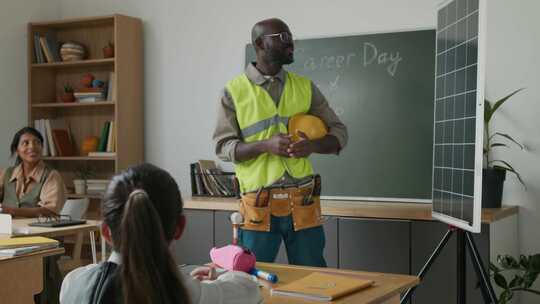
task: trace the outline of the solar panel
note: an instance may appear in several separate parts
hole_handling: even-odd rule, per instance
[[[451,0],[441,4],[438,10],[436,40],[436,61],[434,111],[433,188],[433,217],[447,223],[472,232],[480,232],[483,124],[484,81],[485,11],[486,0]]]

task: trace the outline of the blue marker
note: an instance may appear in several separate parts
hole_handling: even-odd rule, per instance
[[[266,280],[272,283],[277,283],[278,279],[277,275],[260,270],[256,268],[252,268],[250,272],[249,271],[250,274],[262,279]]]

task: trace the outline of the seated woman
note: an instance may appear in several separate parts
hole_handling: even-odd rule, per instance
[[[183,204],[180,192],[175,181],[168,172],[149,164],[142,164],[128,169],[113,178],[104,197],[102,209],[103,220],[102,229],[103,236],[114,249],[107,262],[87,266],[76,269],[66,276],[62,285],[60,296],[60,303],[193,303],[261,303],[262,299],[256,279],[247,274],[238,272],[226,272],[213,281],[200,281],[180,272],[177,267],[170,252],[171,242],[180,238],[185,226],[186,219],[183,214]]]
[[[50,168],[42,161],[43,137],[37,130],[31,127],[24,127],[14,135],[10,148],[12,157],[16,155],[15,166],[11,167],[0,173],[0,212],[10,214],[14,217],[27,217],[50,216],[56,215],[62,207],[65,201],[65,187],[61,175],[57,171]],[[58,256],[45,258],[44,269],[44,290],[39,297],[52,304],[57,303],[62,278],[57,264]]]
[[[9,168],[0,173],[0,208],[2,213],[7,213],[13,216],[24,217],[37,217],[41,215],[48,216],[56,214],[61,208],[65,200],[65,188],[61,175],[55,170],[48,168],[41,158],[43,146],[43,137],[37,130],[31,127],[24,127],[15,134],[11,144],[11,155],[16,157],[15,166]]]

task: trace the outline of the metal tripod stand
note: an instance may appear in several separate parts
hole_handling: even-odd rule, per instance
[[[497,299],[491,283],[489,276],[483,266],[483,263],[475,243],[470,232],[460,229],[451,225],[421,270],[418,275],[421,282],[431,266],[440,253],[444,248],[452,234],[456,231],[457,241],[457,304],[466,304],[466,256],[465,252],[467,248],[471,257],[473,266],[477,275],[480,280],[480,286],[485,304],[497,304]],[[407,303],[416,287],[412,287],[405,293],[401,299],[400,304]]]

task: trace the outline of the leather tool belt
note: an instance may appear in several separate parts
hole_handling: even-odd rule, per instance
[[[320,198],[321,180],[319,175],[315,175],[311,182],[305,183],[301,185],[289,187],[273,187],[263,188],[256,192],[246,193],[241,196],[239,212],[243,215],[244,219],[243,229],[247,230],[264,231],[270,231],[271,215],[279,217],[292,215],[294,230],[296,231],[322,225]]]

